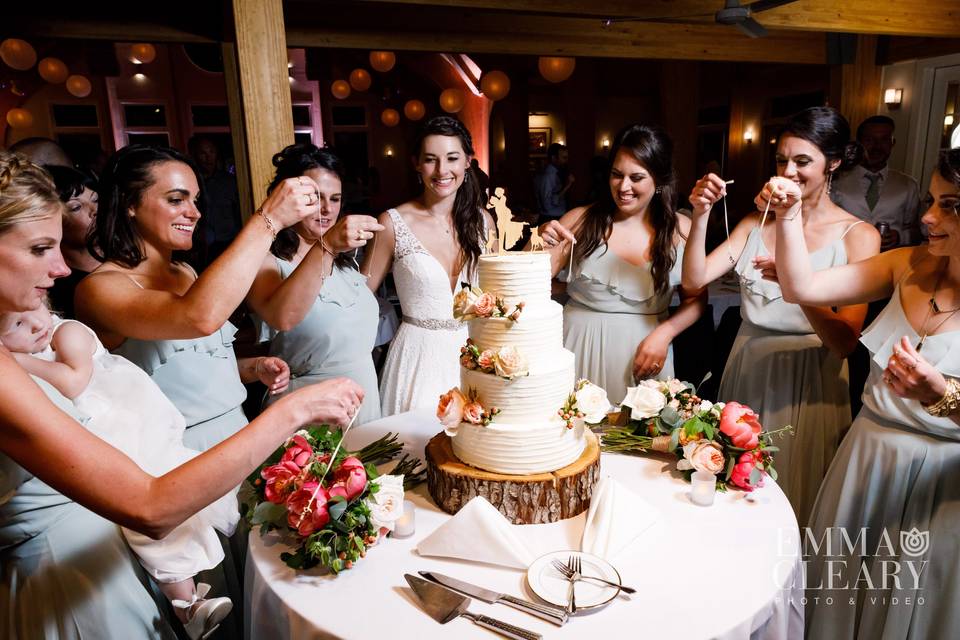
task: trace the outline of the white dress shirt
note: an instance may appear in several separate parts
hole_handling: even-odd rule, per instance
[[[832,183],[831,196],[833,202],[846,211],[875,225],[881,222],[887,223],[891,229],[899,233],[901,246],[916,244],[922,240],[919,221],[921,210],[919,186],[915,179],[904,173],[885,167],[878,172],[870,172],[860,164],[835,178]],[[866,197],[871,181],[869,174],[879,174],[879,198],[873,210],[869,208]]]

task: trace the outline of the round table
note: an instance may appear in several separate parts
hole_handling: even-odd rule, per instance
[[[623,637],[744,638],[803,638],[802,576],[798,528],[794,513],[781,490],[768,477],[765,486],[748,495],[737,490],[718,494],[713,507],[696,507],[688,498],[689,486],[674,469],[675,458],[602,454],[601,469],[658,509],[661,519],[612,560],[625,583],[640,590],[633,596],[619,595],[608,607],[571,619],[562,629],[509,607],[473,601],[469,609],[542,633],[545,638]],[[406,495],[416,506],[416,533],[408,539],[389,538],[379,543],[352,569],[335,577],[316,570],[297,572],[284,565],[278,555],[287,548],[274,534],[251,533],[246,572],[245,638],[313,638],[373,639],[378,638],[493,638],[498,636],[461,618],[441,626],[420,609],[402,574],[433,570],[501,592],[533,599],[521,570],[418,555],[416,544],[451,517],[434,506],[423,484]],[[357,449],[389,431],[399,433],[407,451],[422,457],[427,440],[441,430],[437,419],[429,412],[413,412],[382,419],[353,429],[347,436],[347,449]],[[555,527],[550,539],[578,540],[584,522],[584,516],[539,527]]]

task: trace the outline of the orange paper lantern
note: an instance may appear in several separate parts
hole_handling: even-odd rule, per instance
[[[343,80],[335,80],[331,86],[331,91],[334,97],[338,99],[345,99],[351,94],[351,88],[348,82]]]
[[[36,63],[37,59],[36,51],[29,43],[23,40],[14,38],[9,38],[0,43],[0,59],[10,67],[16,70],[24,71],[29,69]]]
[[[443,91],[440,95],[439,100],[441,108],[448,113],[457,113],[462,109],[465,103],[465,97],[462,90],[455,88],[450,88]]]
[[[491,100],[496,101],[503,99],[508,94],[510,87],[510,79],[504,72],[497,70],[486,73],[481,80],[481,89],[484,95]]]
[[[423,118],[425,114],[425,105],[419,100],[413,99],[406,102],[404,109],[404,115],[410,120],[417,121]]]
[[[8,111],[6,117],[7,122],[11,128],[17,129],[30,127],[33,123],[33,115],[28,111],[21,108],[13,108]]]
[[[52,84],[59,84],[65,82],[69,74],[68,68],[60,59],[49,57],[41,60],[38,65],[38,71],[40,76],[46,81]]]
[[[90,82],[85,76],[79,75],[70,75],[66,81],[66,87],[69,93],[74,96],[80,98],[86,97],[92,92],[92,86]]]
[[[387,51],[372,51],[369,55],[369,61],[372,68],[379,72],[389,72],[394,66],[396,61],[396,57],[394,53]]]
[[[564,81],[571,76],[575,68],[575,58],[567,57],[540,57],[538,63],[538,68],[543,78],[550,82],[557,83]]]
[[[372,79],[369,73],[365,69],[359,68],[352,71],[349,77],[349,83],[352,88],[357,91],[365,91],[370,88]]]
[[[381,115],[381,120],[384,125],[388,127],[392,127],[397,125],[400,120],[400,115],[398,111],[392,108],[388,108],[383,111]]]
[[[156,58],[156,49],[152,44],[146,43],[136,43],[131,48],[131,53],[134,59],[139,62],[145,64],[151,63]]]

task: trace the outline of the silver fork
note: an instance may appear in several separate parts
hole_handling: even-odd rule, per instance
[[[625,593],[632,594],[636,592],[635,588],[619,584],[599,577],[580,574],[578,580],[591,580],[596,581],[618,588]],[[558,560],[553,560],[552,564],[563,576],[569,579],[573,576],[574,572],[571,568]],[[578,556],[577,561],[581,560]]]
[[[575,584],[579,577],[579,556],[569,556],[567,565],[572,573],[568,576],[568,580],[570,581],[569,610],[571,615],[575,614],[577,609],[575,595]]]

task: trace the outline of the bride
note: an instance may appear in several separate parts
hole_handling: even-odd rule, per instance
[[[474,152],[471,135],[462,123],[452,117],[438,116],[427,121],[417,135],[414,146],[416,172],[424,188],[420,195],[380,215],[379,222],[384,226],[364,260],[362,272],[368,274],[368,287],[375,291],[391,269],[403,312],[403,321],[391,344],[381,378],[380,389],[382,415],[387,416],[417,408],[434,408],[440,395],[459,383],[459,350],[467,338],[466,327],[452,316],[453,298],[464,281],[473,281],[478,259],[484,249],[488,229],[494,229],[493,222],[483,208],[484,193],[470,165]]]

